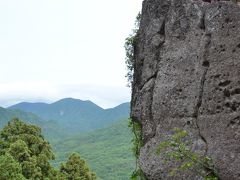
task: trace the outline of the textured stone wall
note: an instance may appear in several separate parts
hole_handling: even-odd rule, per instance
[[[167,172],[176,164],[163,163],[162,158],[154,153],[158,144],[169,136],[171,131],[175,127],[185,129],[189,132],[193,142],[192,149],[197,152],[207,155],[213,158],[221,180],[240,180],[240,7],[230,2],[226,2],[206,3],[201,1],[187,0],[145,0],[143,3],[142,16],[138,38],[138,42],[135,48],[135,55],[133,91],[131,109],[131,115],[134,120],[140,122],[142,126],[144,145],[141,149],[139,161],[141,168],[148,179],[158,180],[162,179],[167,180],[186,180],[202,179],[194,173],[186,173],[182,172],[178,177],[169,177]]]

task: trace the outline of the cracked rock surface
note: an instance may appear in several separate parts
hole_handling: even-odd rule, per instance
[[[187,130],[190,134],[191,139],[193,143],[191,148],[198,153],[205,154],[213,158],[221,180],[240,180],[240,7],[230,2],[223,2],[207,3],[199,1],[189,0],[145,0],[143,3],[142,16],[138,38],[138,42],[135,48],[135,67],[132,97],[131,112],[132,119],[141,123],[143,134],[144,145],[141,149],[139,160],[141,168],[148,179],[155,180],[198,180],[203,179],[193,172],[182,172],[178,176],[170,177],[168,172],[177,164],[171,163],[163,163],[162,157],[158,156],[154,153],[158,144],[169,136],[173,128],[176,127]]]

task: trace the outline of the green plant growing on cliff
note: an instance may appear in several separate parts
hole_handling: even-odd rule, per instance
[[[125,46],[124,44],[126,54],[126,58],[125,63],[127,68],[127,72],[126,76],[128,80],[128,86],[131,87],[133,82],[134,64],[135,53],[136,45],[138,37],[138,33],[140,25],[141,15],[141,13],[138,13],[137,17],[136,17],[134,29],[133,29],[131,34],[125,39]],[[133,146],[132,150],[134,155],[136,159],[136,164],[134,172],[132,174],[131,179],[134,180],[145,180],[145,178],[138,164],[137,158],[138,160],[140,153],[140,149],[143,145],[142,136],[142,129],[141,124],[131,119],[129,119],[129,126],[134,135],[132,140]]]
[[[129,119],[129,126],[134,135],[134,138],[132,140],[133,146],[132,150],[135,156],[135,157],[139,157],[140,151],[140,146],[141,148],[143,144],[142,139],[142,132],[141,128],[142,129],[140,124],[137,122],[135,122],[131,119]]]
[[[195,172],[206,180],[217,180],[219,179],[215,168],[213,162],[211,158],[207,156],[201,155],[192,151],[189,147],[189,145],[193,143],[187,140],[188,133],[187,131],[176,128],[173,131],[174,133],[169,139],[160,143],[157,148],[156,152],[159,156],[161,154],[164,158],[166,163],[167,162],[174,161],[178,164],[178,166],[170,171],[170,176],[178,175],[176,174],[179,173],[177,172],[190,170]]]
[[[139,29],[141,17],[141,14],[139,13],[136,18],[135,22],[135,26],[131,33],[125,40],[125,44],[124,46],[126,54],[126,58],[125,63],[127,67],[127,72],[126,76],[128,80],[128,86],[131,87],[133,81],[134,63],[134,54],[135,48],[137,41],[138,37],[137,34]]]
[[[131,178],[132,180],[136,180],[141,179],[139,180],[144,180],[145,178],[140,168],[139,167],[137,160],[139,157],[140,153],[140,149],[143,145],[142,134],[142,128],[140,124],[141,123],[136,122],[131,119],[129,119],[129,126],[134,135],[132,141],[133,145],[132,149],[133,153],[136,158],[136,164],[134,172],[132,174]]]

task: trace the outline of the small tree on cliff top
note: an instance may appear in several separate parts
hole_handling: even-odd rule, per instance
[[[128,86],[130,87],[132,84],[133,79],[134,65],[134,52],[137,40],[137,35],[139,28],[140,24],[141,14],[139,13],[136,18],[135,25],[134,29],[133,29],[131,34],[125,40],[125,46],[124,44],[126,54],[126,58],[125,62],[127,69],[128,73],[127,71],[126,77],[128,78]]]

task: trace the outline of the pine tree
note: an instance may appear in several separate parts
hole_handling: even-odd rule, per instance
[[[66,164],[62,164],[60,168],[60,172],[59,179],[76,180],[94,180],[96,179],[96,175],[92,172],[90,170],[88,167],[88,166],[84,160],[80,158],[79,154],[75,153],[74,153],[70,155],[68,161],[67,160]]]

